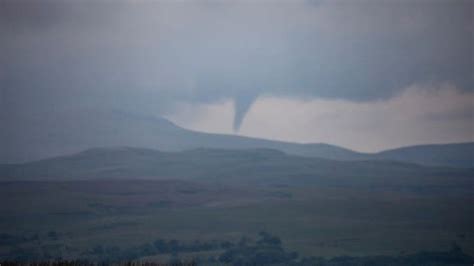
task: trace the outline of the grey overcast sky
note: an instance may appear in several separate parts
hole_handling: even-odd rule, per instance
[[[230,133],[300,142],[326,142],[364,151],[422,143],[473,141],[474,2],[470,0],[430,0],[260,1],[20,1],[0,0],[0,100],[3,126],[12,126],[18,114],[37,116],[66,109],[99,108],[119,109],[137,113],[167,117],[184,127],[211,132]]]

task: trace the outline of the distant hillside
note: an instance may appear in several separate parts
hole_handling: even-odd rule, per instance
[[[77,154],[21,164],[7,165],[0,166],[0,179],[5,180],[67,180],[90,179],[167,179],[208,180],[231,182],[242,184],[247,182],[293,184],[305,184],[316,183],[322,185],[362,185],[381,184],[385,186],[405,184],[413,182],[428,186],[432,180],[449,180],[450,184],[456,183],[457,177],[472,186],[474,170],[466,169],[427,167],[406,163],[382,161],[338,161],[325,159],[304,157],[289,155],[276,150],[265,149],[235,150],[199,149],[181,152],[164,152],[148,149],[132,148],[124,147],[122,148],[102,148],[88,150]]]
[[[289,154],[338,160],[370,160],[381,159],[396,160],[431,165],[463,167],[474,167],[473,152],[474,143],[419,146],[399,149],[374,154],[360,153],[332,145],[319,143],[313,144],[301,144],[229,135],[204,133],[184,129],[163,118],[139,115],[118,111],[111,111],[84,110],[71,112],[56,112],[48,116],[20,117],[14,125],[3,125],[0,134],[0,163],[14,163],[30,161],[69,154],[96,147],[107,147],[126,146],[155,149],[166,151],[180,151],[201,148],[236,149],[248,149],[263,148],[279,150]]]
[[[163,118],[139,115],[119,111],[93,110],[80,110],[82,111],[58,112],[45,116],[19,118],[19,122],[14,125],[4,125],[5,130],[0,133],[0,163],[30,161],[79,152],[83,150],[98,147],[106,147],[127,146],[156,149],[167,151],[180,151],[198,148],[213,148],[236,149],[263,148],[277,149],[292,154],[344,160],[357,159],[364,155],[347,149],[325,144],[300,144],[229,135],[203,133],[184,129]]]
[[[384,159],[404,161],[427,165],[446,165],[458,167],[474,167],[474,143],[460,143],[458,144],[428,145],[423,145],[407,147],[384,151],[373,155],[373,157],[380,159]]]

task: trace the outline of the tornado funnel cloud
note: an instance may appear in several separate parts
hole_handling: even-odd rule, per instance
[[[234,98],[234,117],[233,130],[236,134],[239,131],[242,124],[244,120],[246,115],[250,109],[256,98],[255,96],[239,96]]]

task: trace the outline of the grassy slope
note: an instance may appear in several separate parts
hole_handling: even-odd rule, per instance
[[[48,246],[56,244],[67,245],[70,249],[63,254],[76,255],[96,244],[125,246],[137,245],[160,238],[185,241],[204,240],[237,240],[243,235],[255,235],[258,231],[265,230],[281,237],[287,247],[307,255],[344,255],[393,254],[423,250],[446,250],[455,240],[470,254],[474,254],[474,232],[472,226],[474,222],[474,198],[469,194],[460,195],[450,193],[451,188],[446,188],[441,191],[436,189],[404,190],[381,186],[366,188],[321,187],[317,186],[301,187],[274,187],[264,186],[232,187],[213,184],[166,181],[75,181],[71,182],[16,182],[3,184],[0,188],[0,201],[9,203],[0,205],[2,216],[0,223],[0,232],[19,235],[30,235],[39,232],[41,245],[34,241],[27,241],[19,246]],[[52,230],[58,232],[58,240],[49,239],[46,234]],[[9,247],[1,246],[0,251],[6,252]]]
[[[396,254],[400,252],[415,252],[421,250],[446,250],[456,240],[469,254],[474,254],[474,206],[472,170],[422,167],[416,165],[390,162],[343,162],[291,156],[272,150],[258,150],[240,151],[202,149],[179,153],[170,153],[140,149],[121,148],[117,149],[94,149],[75,155],[2,168],[4,178],[8,176],[36,180],[32,182],[2,182],[0,188],[0,232],[20,237],[39,234],[39,240],[27,240],[12,244],[0,245],[0,257],[16,247],[45,248],[62,252],[63,256],[77,256],[97,244],[126,246],[139,245],[160,238],[184,241],[205,240],[237,240],[243,235],[254,236],[258,231],[265,230],[281,237],[287,247],[307,255],[335,256],[340,255]],[[46,235],[53,230],[58,232],[58,239],[51,239]],[[68,181],[44,182],[41,178],[57,178]]]
[[[306,184],[368,185],[373,183],[398,184],[409,182],[428,183],[434,178],[452,177],[452,182],[462,182],[472,185],[472,178],[474,170],[434,167],[422,167],[414,164],[384,161],[360,161],[346,162],[315,158],[293,156],[274,150],[263,149],[241,150],[226,150],[200,149],[182,152],[161,152],[155,150],[123,147],[119,148],[92,149],[77,154],[22,164],[0,166],[0,178],[4,180],[43,180],[48,179],[63,180],[108,178],[117,179],[132,179],[136,178],[159,179],[168,179],[172,178],[192,180],[205,179],[211,179],[223,182],[246,182]]]

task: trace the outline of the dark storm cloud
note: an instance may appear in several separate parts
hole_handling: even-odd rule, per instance
[[[421,1],[328,1],[266,2],[258,4],[250,2],[197,1],[193,2],[100,2],[2,1],[0,12],[2,109],[19,112],[36,112],[75,107],[119,108],[146,113],[160,114],[171,111],[177,102],[211,102],[226,98],[234,98],[236,105],[235,127],[238,128],[247,110],[259,95],[266,94],[294,97],[319,97],[366,101],[392,97],[411,84],[450,82],[462,90],[473,90],[473,1]]]

